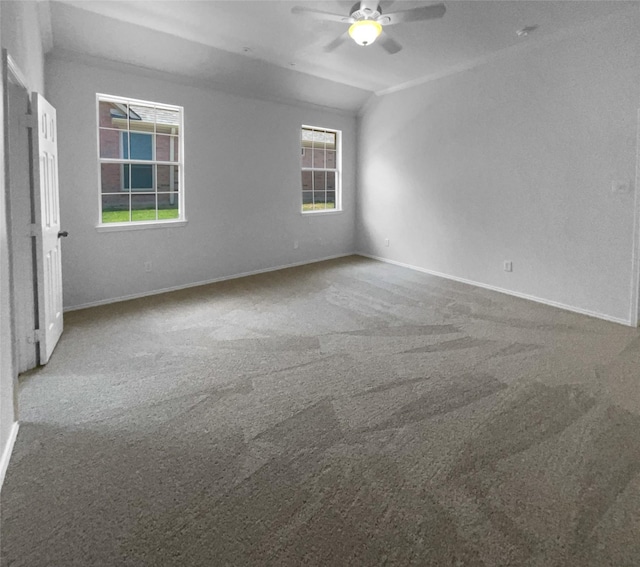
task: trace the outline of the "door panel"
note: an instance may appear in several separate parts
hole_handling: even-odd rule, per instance
[[[57,160],[56,111],[39,93],[32,93],[32,111],[37,120],[37,129],[32,133],[34,164],[33,168],[35,205],[35,225],[39,315],[40,364],[47,363],[63,331],[63,314],[62,295],[60,226]]]

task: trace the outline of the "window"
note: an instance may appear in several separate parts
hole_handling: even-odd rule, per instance
[[[340,152],[341,132],[327,129],[307,126],[301,126],[301,163],[302,195],[302,212],[307,213],[332,211],[341,210],[341,157]]]
[[[99,167],[100,173],[100,225],[170,222],[184,219],[183,154],[182,124],[184,119],[182,107],[97,94]]]

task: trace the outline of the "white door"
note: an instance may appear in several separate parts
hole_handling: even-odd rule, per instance
[[[40,94],[34,92],[32,96],[32,113],[37,122],[33,122],[33,174],[34,188],[36,252],[39,325],[39,364],[47,363],[63,331],[61,257],[60,237],[67,234],[60,231],[56,121],[56,110]]]

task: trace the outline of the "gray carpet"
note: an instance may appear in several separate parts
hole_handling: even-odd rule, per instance
[[[20,395],[22,425],[2,493],[2,565],[34,567],[274,565],[362,566],[387,565],[456,566],[640,566],[640,336],[639,331],[357,257],[353,257],[67,314],[65,333],[48,366],[23,377]]]

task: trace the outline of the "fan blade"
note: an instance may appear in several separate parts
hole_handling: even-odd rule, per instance
[[[341,23],[353,23],[353,19],[346,16],[300,6],[295,6],[291,9],[291,13],[296,14],[308,15],[317,19],[322,20],[331,21]]]
[[[389,54],[394,54],[400,51],[402,47],[399,43],[387,34],[383,32],[377,41]]]
[[[323,48],[324,52],[329,52],[333,51],[338,47],[344,43],[349,37],[348,32],[345,33],[339,36]]]
[[[381,25],[393,25],[401,23],[441,18],[445,14],[446,9],[444,4],[435,4],[437,5],[425,6],[407,10],[390,13],[382,15],[378,20]]]

